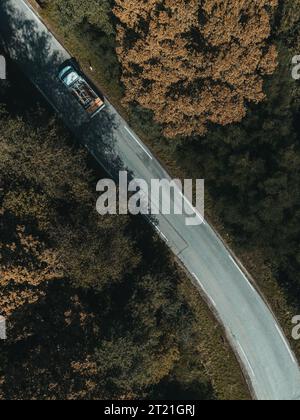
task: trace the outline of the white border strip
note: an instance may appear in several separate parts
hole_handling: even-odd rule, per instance
[[[197,281],[201,288],[205,294],[209,299],[212,304],[215,308],[216,310],[217,308],[217,306],[214,300],[205,290],[200,280],[195,273],[192,273],[193,276]]]
[[[254,287],[249,280],[245,274],[237,263],[231,255],[229,255],[230,260],[232,261],[235,266],[246,280],[247,280],[248,285],[249,285],[253,292],[257,293],[257,292]]]
[[[153,158],[147,150],[136,137],[130,129],[126,126],[124,126],[125,129],[128,133],[137,143],[147,155],[152,161],[153,159]]]
[[[156,230],[157,230],[157,231],[166,242],[169,242],[168,238],[166,236],[159,228],[159,227],[154,225]]]
[[[255,374],[250,362],[244,350],[239,342],[237,342],[239,348],[242,353],[242,354],[246,361],[253,376],[255,379]]]
[[[296,360],[294,355],[293,354],[289,345],[286,338],[284,337],[283,333],[280,328],[276,323],[275,325],[276,329],[278,332],[286,347],[292,359],[295,364],[298,364]]]

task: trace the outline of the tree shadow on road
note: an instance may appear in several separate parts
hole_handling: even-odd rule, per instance
[[[62,48],[54,37],[38,20],[31,11],[24,7],[22,1],[8,0],[1,0],[0,7],[0,35],[3,41],[6,52],[22,70],[53,107],[59,116],[81,143],[87,146],[89,150],[96,150],[99,163],[105,168],[110,168],[113,173],[124,168],[116,152],[113,132],[117,127],[114,116],[105,112],[101,112],[92,120],[68,91],[58,78],[58,74],[62,64],[70,58],[67,52]]]

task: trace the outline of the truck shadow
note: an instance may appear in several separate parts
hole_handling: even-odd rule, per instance
[[[70,58],[69,54],[63,49],[55,38],[21,0],[1,0],[0,7],[0,34],[6,53],[21,69],[54,109],[59,117],[81,143],[87,147],[96,157],[101,166],[113,174],[124,168],[116,150],[114,133],[118,127],[113,114],[102,111],[92,120],[57,77],[62,64]]]

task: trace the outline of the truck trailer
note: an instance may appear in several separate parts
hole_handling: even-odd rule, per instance
[[[76,67],[69,61],[64,65],[59,73],[59,78],[64,84],[88,114],[92,118],[105,108],[104,98],[101,98],[94,90]]]

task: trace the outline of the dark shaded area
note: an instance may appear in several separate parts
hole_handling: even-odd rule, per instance
[[[91,121],[87,114],[83,113],[81,107],[59,80],[57,76],[61,65],[69,58],[62,50],[59,54],[56,49],[57,44],[49,32],[41,32],[36,22],[12,8],[9,0],[2,0],[0,7],[0,30],[7,54],[12,57],[17,64],[27,75],[33,84],[40,90],[56,111],[58,115],[75,135],[82,144],[95,143],[95,133],[97,133],[97,151],[104,169],[112,168],[112,172],[116,173],[123,166],[115,151],[115,143],[113,131],[117,126],[113,115],[105,111]]]
[[[186,386],[181,384],[176,381],[168,381],[166,380],[159,384],[153,392],[153,399],[166,400],[187,400],[185,401],[193,400],[197,400],[199,395],[202,395],[202,400],[212,400],[211,396],[213,391],[211,384],[205,384],[193,383]]]

